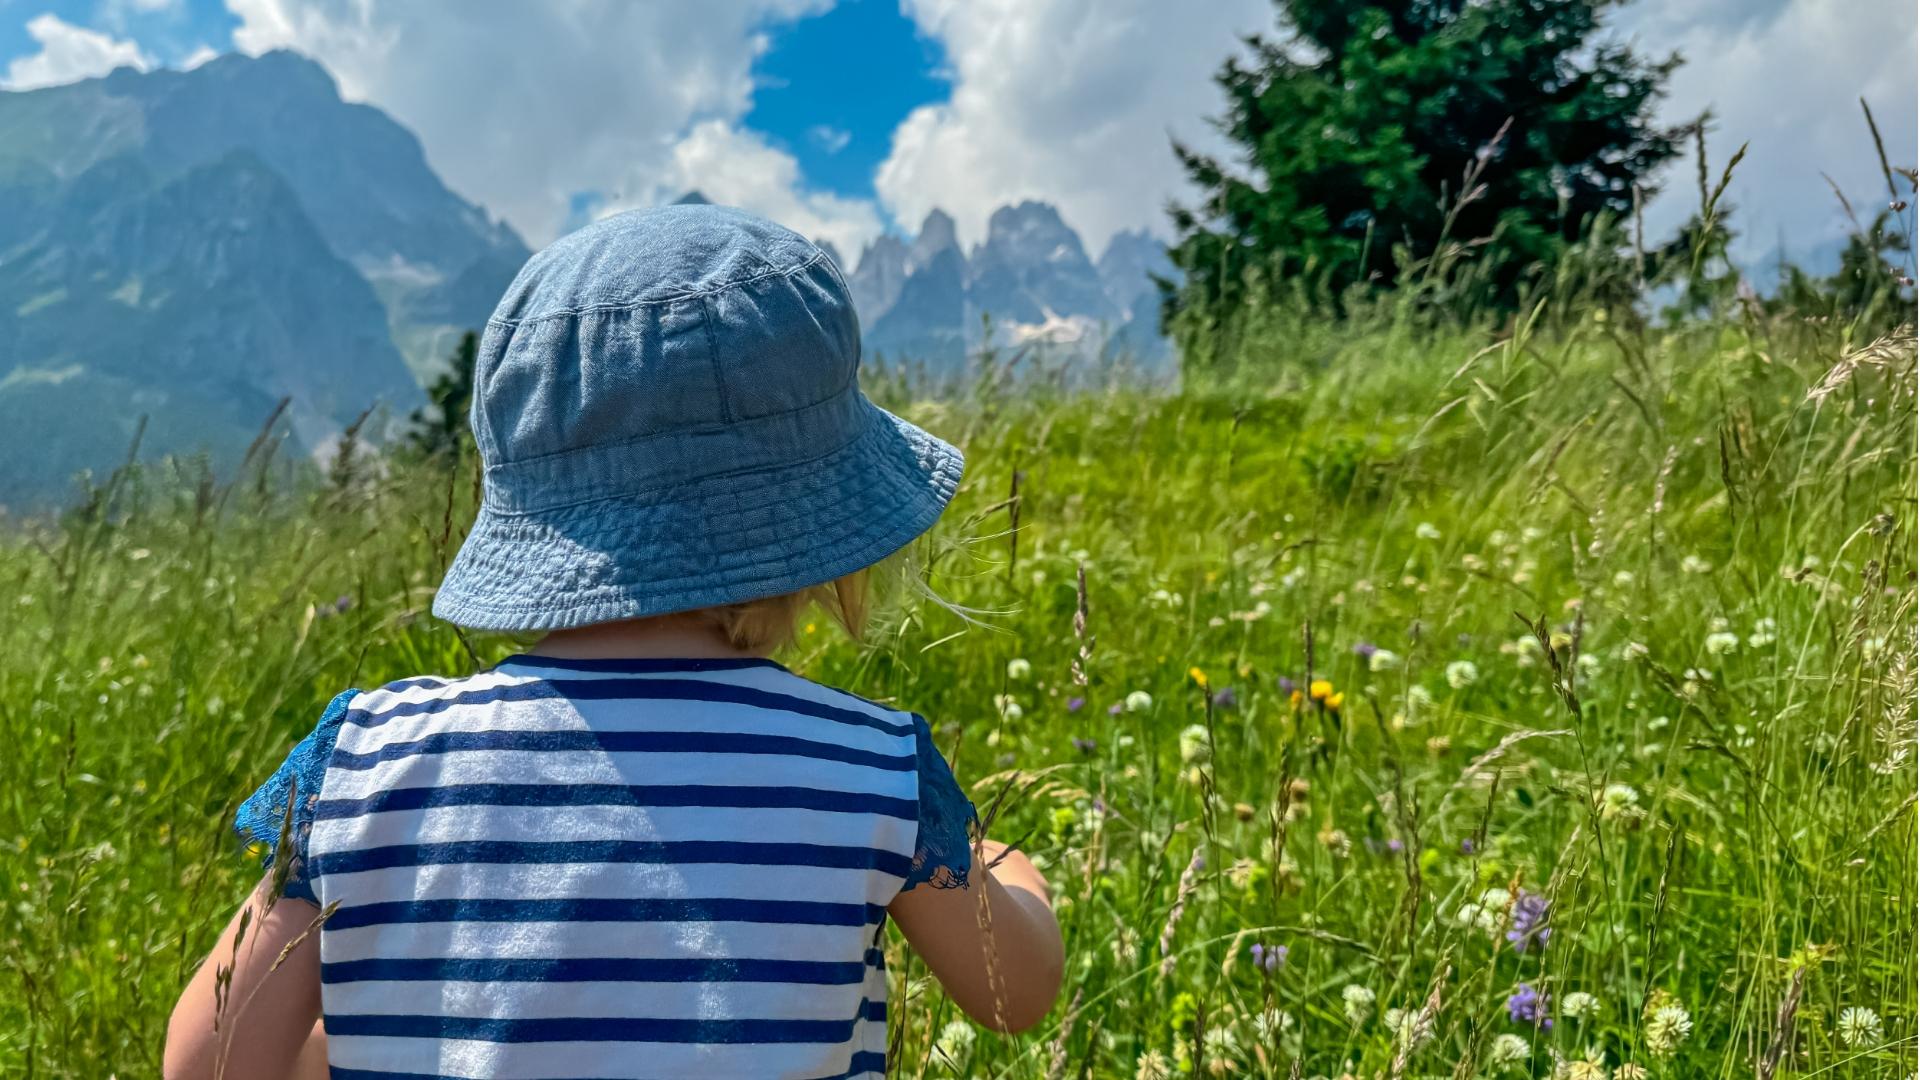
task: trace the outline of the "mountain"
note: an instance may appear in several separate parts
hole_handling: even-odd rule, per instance
[[[189,72],[119,70],[101,79],[0,96],[0,462],[0,502],[20,503],[60,493],[75,470],[114,464],[140,414],[151,418],[144,444],[151,454],[204,450],[223,462],[243,450],[279,397],[291,396],[287,423],[300,451],[318,452],[369,405],[400,415],[421,402],[420,380],[436,369],[461,331],[480,326],[529,253],[516,234],[441,184],[413,135],[376,108],[343,102],[329,73],[292,52],[221,57]],[[99,423],[61,423],[78,409]]]
[[[868,351],[882,358],[903,359],[951,370],[984,344],[989,327],[996,345],[1031,346],[1070,359],[1122,352],[1136,362],[1159,366],[1167,360],[1167,345],[1158,331],[1158,292],[1151,275],[1173,272],[1163,246],[1143,232],[1117,234],[1096,266],[1079,237],[1049,203],[1026,201],[998,209],[990,216],[985,240],[963,254],[950,216],[937,209],[930,212],[912,239],[886,234],[867,245],[849,281]]]

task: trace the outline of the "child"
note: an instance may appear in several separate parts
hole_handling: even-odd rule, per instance
[[[768,660],[807,603],[819,602],[856,636],[865,616],[868,570],[934,524],[960,479],[958,451],[868,402],[857,387],[858,328],[844,282],[830,260],[797,234],[734,210],[697,204],[619,215],[566,237],[530,260],[487,325],[475,374],[472,426],[485,469],[483,507],[433,604],[436,615],[472,629],[546,633],[529,651],[469,679],[413,678],[335,697],[314,731],[240,811],[241,834],[270,846],[285,892],[276,902],[271,872],[188,986],[169,1023],[165,1074],[262,1080],[327,1063],[334,1078],[878,1077],[887,1068],[885,920],[890,917],[957,1004],[982,1025],[1019,1031],[1044,1017],[1061,982],[1062,947],[1045,880],[1020,853],[968,838],[974,816],[921,719],[809,681]]]

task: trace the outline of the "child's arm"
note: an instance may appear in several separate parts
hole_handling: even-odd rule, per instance
[[[1049,1011],[1060,989],[1064,962],[1062,938],[1052,910],[1047,882],[1025,855],[989,840],[981,848],[968,888],[919,887],[899,894],[888,909],[915,952],[923,959],[955,1002],[979,1024],[1014,1033],[1035,1026]]]
[[[220,1075],[231,1080],[280,1080],[289,1076],[321,1012],[317,934],[307,934],[320,909],[304,899],[283,897],[265,912],[272,881],[269,874],[230,923],[181,996],[170,1018],[162,1068],[166,1080],[212,1080],[224,1045],[224,1064]],[[219,968],[231,965],[233,972],[224,1010],[215,1003]],[[236,956],[235,941],[244,912],[253,911]],[[284,949],[298,939],[286,958],[275,967]]]

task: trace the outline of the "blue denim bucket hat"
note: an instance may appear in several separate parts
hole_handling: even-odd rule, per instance
[[[710,205],[678,205],[617,215],[566,236],[533,257],[514,280],[485,329],[476,362],[471,422],[484,470],[482,506],[433,603],[436,616],[466,627],[501,631],[558,629],[738,602],[797,591],[867,567],[908,544],[936,521],[955,491],[963,464],[957,449],[869,402],[858,388],[860,331],[845,283],[830,259],[804,237],[738,210]]]

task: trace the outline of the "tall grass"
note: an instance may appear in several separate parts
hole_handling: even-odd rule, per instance
[[[1059,1011],[1029,1037],[975,1035],[907,954],[893,950],[895,1070],[905,1076],[1273,1076],[1596,1076],[1630,1062],[1655,1076],[1906,1076],[1915,1045],[1915,348],[1909,332],[1864,344],[1827,324],[1763,315],[1676,329],[1626,328],[1576,312],[1549,335],[1520,322],[1497,335],[1315,327],[1248,340],[1270,359],[1223,383],[1167,393],[980,380],[939,400],[912,399],[901,382],[875,388],[969,453],[966,485],[921,560],[941,596],[991,614],[970,625],[942,606],[905,597],[861,649],[811,620],[788,662],[811,676],[923,712],[1001,838],[1020,842],[1054,881],[1071,961]],[[259,871],[227,832],[233,811],[342,687],[484,666],[516,645],[458,633],[425,612],[474,499],[471,461],[450,469],[369,461],[320,481],[290,482],[262,450],[239,477],[216,481],[187,464],[128,471],[59,522],[15,522],[0,547],[0,883],[5,887],[0,1076],[156,1076],[164,1019],[179,987]],[[1510,1019],[1539,999],[1552,1027]]]

